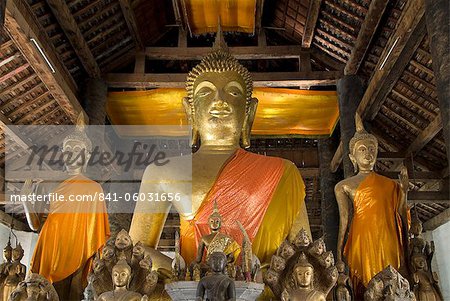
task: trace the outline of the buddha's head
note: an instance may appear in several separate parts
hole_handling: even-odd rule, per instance
[[[146,255],[141,261],[140,259],[139,265],[142,269],[147,270],[151,270],[152,268],[152,260],[150,256],[148,255]]]
[[[217,202],[215,200],[214,202],[214,206],[212,214],[209,217],[208,221],[211,231],[215,232],[220,230],[222,222],[222,218],[218,210]]]
[[[413,215],[412,215],[410,231],[412,235],[413,234],[416,237],[420,235],[422,233],[423,229],[422,223],[418,216],[417,211],[415,210]]]
[[[412,266],[415,271],[420,270],[428,270],[427,258],[426,257],[423,253],[416,253],[411,256],[411,262]]]
[[[323,238],[319,238],[313,242],[311,247],[309,251],[310,254],[315,256],[319,256],[326,252],[326,246]]]
[[[119,250],[123,250],[127,249],[132,248],[132,240],[130,236],[126,230],[122,229],[117,235],[115,241],[115,247]]]
[[[304,253],[301,253],[301,254],[296,264],[293,269],[293,273],[294,283],[295,283],[297,288],[304,289],[313,289],[313,284],[314,270],[313,266],[309,263]]]
[[[292,257],[295,253],[295,250],[291,243],[288,242],[290,241],[284,240],[279,249],[279,254],[277,254],[287,260],[288,259]]]
[[[23,258],[24,254],[24,251],[20,243],[13,249],[12,254],[12,260],[15,261],[19,261]]]
[[[139,241],[134,245],[132,253],[134,257],[141,258],[145,257],[144,256],[145,250],[143,243]]]
[[[121,288],[128,287],[129,283],[130,283],[132,274],[131,273],[131,267],[127,264],[126,260],[119,260],[112,270],[112,280],[115,288]]]
[[[218,273],[222,273],[224,270],[226,266],[227,262],[227,258],[224,252],[214,252],[209,256],[208,261],[208,263],[212,271]]]
[[[250,73],[229,52],[219,28],[213,50],[189,73],[186,84],[187,96],[182,102],[192,127],[192,144],[196,145],[200,139],[202,145],[226,146],[239,145],[239,140],[244,148],[250,147],[250,132],[257,108],[257,99],[251,97],[253,88]]]
[[[334,263],[334,257],[331,251],[329,251],[324,253],[317,259],[319,259],[319,263],[326,268],[327,268],[331,267]]]
[[[12,252],[13,250],[11,246],[11,245],[9,240],[7,244],[3,250],[3,256],[4,260],[9,261],[13,260],[12,259]]]
[[[359,115],[356,113],[355,118],[356,131],[355,134],[350,141],[350,146],[349,144],[350,152],[349,157],[354,167],[356,173],[358,171],[369,171],[373,170],[376,162],[378,150],[378,142],[375,136],[367,132],[364,128],[363,123]]]
[[[270,267],[277,272],[281,272],[285,269],[286,265],[286,260],[282,257],[277,255],[273,255],[271,259],[271,263]]]
[[[114,246],[107,244],[103,247],[102,252],[102,259],[104,259],[106,261],[112,261],[115,255],[115,253]]]
[[[302,228],[297,234],[294,239],[293,242],[293,243],[297,248],[304,247],[308,246],[311,242],[311,240],[308,234],[304,228]]]
[[[66,169],[69,174],[78,174],[82,173],[89,160],[92,149],[92,143],[86,133],[86,129],[84,116],[81,112],[77,120],[77,124],[73,132],[64,138],[62,148],[64,155],[65,160],[64,162]]]

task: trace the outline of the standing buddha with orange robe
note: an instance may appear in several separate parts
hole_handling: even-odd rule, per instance
[[[93,257],[105,243],[110,234],[108,219],[105,203],[97,198],[103,191],[101,185],[81,174],[86,162],[68,159],[65,163],[69,178],[60,183],[52,192],[56,195],[63,196],[63,201],[51,200],[49,213],[43,224],[42,215],[28,204],[24,204],[28,222],[33,230],[40,231],[38,239],[31,262],[31,272],[37,273],[48,279],[55,287],[61,300],[80,300],[87,278]],[[63,150],[72,154],[72,158],[78,158],[79,153],[85,151],[86,155],[85,160],[87,161],[92,147],[91,143],[84,131],[82,125],[77,125],[76,130],[64,139]],[[31,191],[31,181],[27,180],[22,191],[22,195]],[[70,201],[77,196],[82,197],[88,201]]]
[[[338,264],[343,264],[343,254],[347,262],[355,289],[362,286],[367,287],[369,281],[379,272],[389,265],[397,269],[404,264],[404,258],[407,242],[407,236],[409,224],[409,212],[406,202],[406,195],[408,187],[407,170],[403,168],[400,175],[400,183],[380,175],[373,171],[377,156],[378,144],[376,137],[366,132],[363,127],[361,119],[356,115],[356,126],[357,130],[350,142],[350,159],[358,173],[354,176],[343,180],[336,185],[335,191],[340,213],[340,226],[338,240]],[[353,217],[349,228],[347,242],[343,248],[344,239],[348,226],[351,206],[353,206]]]

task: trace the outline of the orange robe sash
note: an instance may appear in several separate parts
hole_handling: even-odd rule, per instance
[[[400,215],[398,210],[401,199],[400,185],[395,181],[373,172],[362,181],[357,189],[353,203],[354,213],[353,218],[344,252],[354,284],[361,283],[366,287],[373,276],[384,269],[387,265],[391,265],[398,270],[403,256],[402,245],[402,224]]]
[[[181,227],[180,231],[182,256],[189,262],[194,260],[197,247],[201,237],[210,233],[208,219],[212,212],[214,200],[216,200],[223,221],[221,232],[230,236],[240,244],[242,243],[242,235],[235,221],[240,221],[246,230],[252,242],[257,234],[273,196],[285,169],[283,159],[263,156],[238,149],[232,158],[225,165],[193,220],[181,220]]]
[[[86,201],[72,202],[68,201],[56,202],[50,202],[50,212],[40,232],[31,263],[31,271],[42,275],[52,282],[63,280],[81,268],[86,272],[93,256],[105,243],[110,234],[110,232],[105,203],[98,200],[98,195],[103,192],[101,185],[81,175],[78,175],[68,179],[61,183],[53,192],[64,196],[66,200],[75,195],[92,196],[93,201]]]

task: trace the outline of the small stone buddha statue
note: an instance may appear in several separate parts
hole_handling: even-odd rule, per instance
[[[376,137],[365,131],[361,118],[355,115],[356,133],[350,141],[350,152],[349,156],[357,174],[341,181],[335,187],[336,198],[339,207],[340,221],[338,240],[337,261],[339,265],[344,265],[343,260],[345,259],[348,265],[355,293],[361,294],[372,277],[390,264],[396,269],[405,264],[405,258],[408,228],[409,210],[406,201],[406,197],[409,182],[406,167],[402,168],[399,182],[390,179],[378,174],[373,170],[377,159],[378,145]],[[348,236],[344,247],[344,240],[348,231]],[[353,212],[353,216],[349,215]]]
[[[201,279],[197,286],[196,301],[200,301],[204,300],[209,301],[236,301],[236,295],[234,281],[225,274],[224,271],[227,263],[227,259],[226,255],[222,252],[215,252],[210,254],[209,258],[208,263],[211,269],[211,274]]]
[[[302,253],[293,269],[293,274],[292,274],[294,286],[293,290],[289,291],[285,290],[282,295],[282,301],[325,301],[326,299],[324,294],[314,289],[314,268],[308,261],[304,253]]]
[[[417,253],[412,255],[411,260],[411,264],[413,275],[412,274],[414,283],[413,288],[414,293],[418,301],[442,301],[443,297],[439,287],[438,282],[437,275],[429,270],[427,259],[426,255],[421,253]]]
[[[3,256],[4,262],[0,264],[0,285],[3,285],[5,279],[8,274],[7,269],[11,264],[12,260],[12,252],[13,250],[11,246],[10,239],[7,244],[3,250]]]
[[[6,278],[3,285],[3,300],[7,301],[10,295],[21,281],[25,280],[26,270],[26,266],[20,262],[24,255],[24,251],[19,242],[12,252],[12,261],[10,265],[6,269]]]
[[[202,237],[199,245],[197,255],[196,262],[200,263],[202,260],[205,249],[206,249],[206,260],[207,262],[211,253],[218,252],[223,252],[227,257],[228,262],[234,262],[240,252],[240,247],[234,239],[227,235],[220,232],[222,224],[222,217],[219,212],[216,201],[215,203],[213,211],[209,218],[209,225],[211,233]]]
[[[128,290],[132,277],[131,268],[125,260],[119,260],[115,266],[113,267],[112,276],[114,286],[114,290],[104,293],[99,296],[98,301],[140,301],[149,300],[145,295],[144,297],[139,293]]]

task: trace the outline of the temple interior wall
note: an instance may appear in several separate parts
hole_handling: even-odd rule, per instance
[[[450,221],[432,231],[428,231],[424,233],[424,237],[427,241],[432,240],[435,242],[435,253],[434,257],[432,261],[432,270],[438,273],[440,286],[442,291],[443,296],[445,301],[450,301],[450,234]]]

